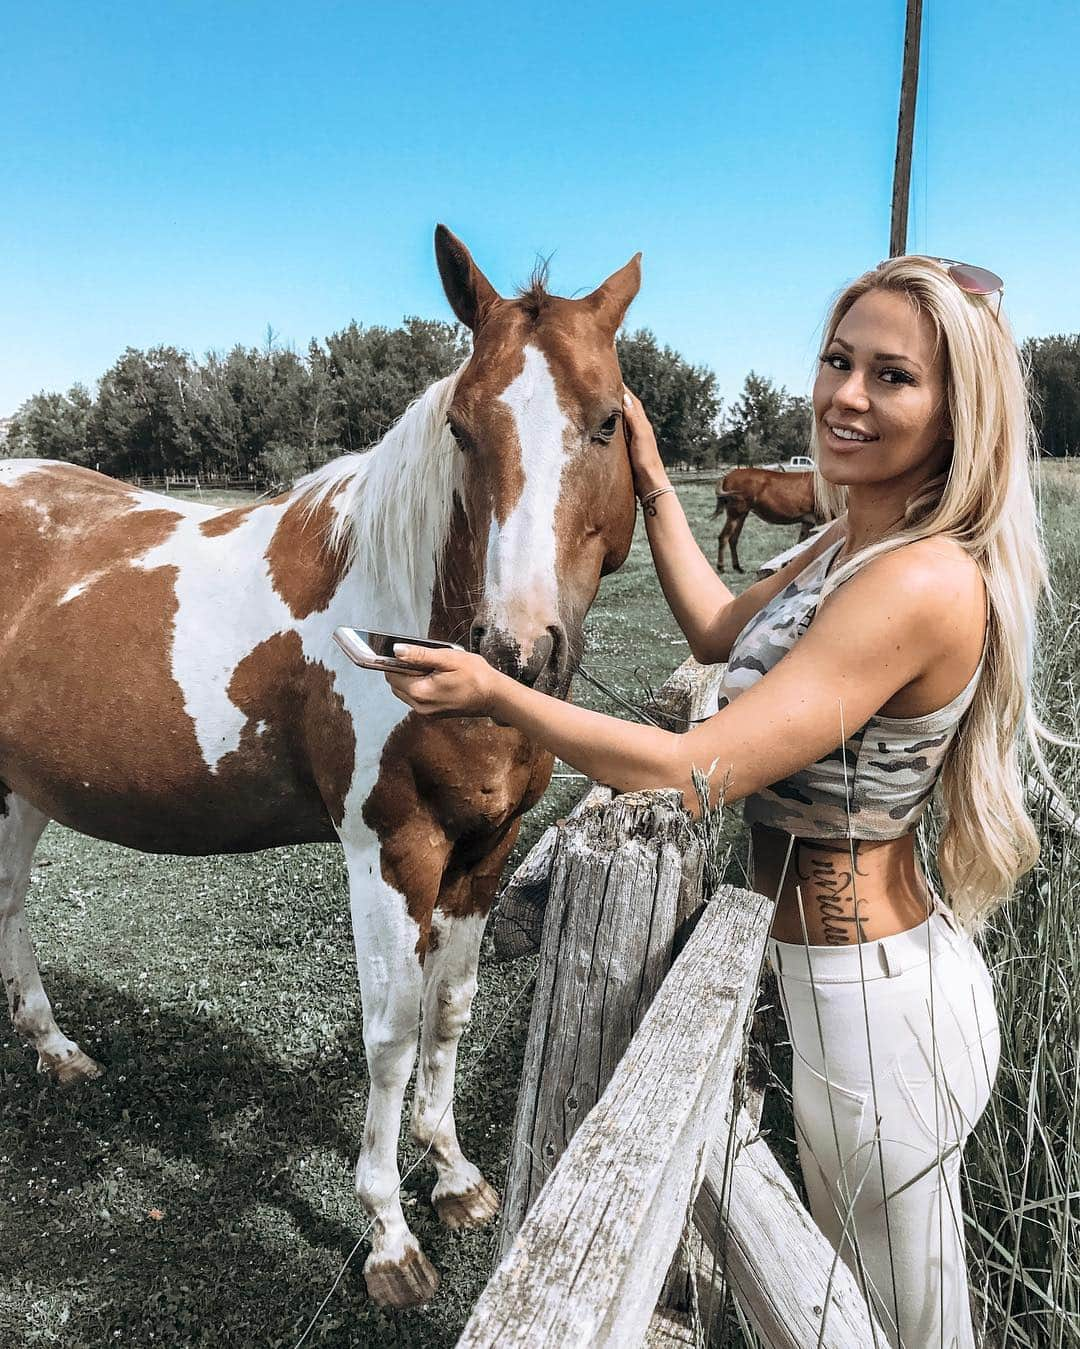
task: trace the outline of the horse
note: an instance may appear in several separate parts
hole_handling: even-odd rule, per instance
[[[465,642],[503,672],[557,697],[566,697],[582,648],[582,622],[604,575],[623,564],[634,532],[635,502],[621,415],[623,388],[613,340],[640,283],[640,253],[583,299],[550,295],[541,273],[512,299],[499,296],[461,241],[439,225],[435,255],[449,304],[474,335],[471,355],[456,372],[429,387],[372,450],[335,459],[274,499],[226,510],[166,498],[64,462],[0,460],[0,951],[12,1022],[56,1083],[73,1084],[97,1077],[103,1069],[59,1029],[41,980],[22,910],[34,849],[48,819],[112,843],[161,854],[235,853],[305,842],[338,841],[345,852],[370,1091],[354,1182],[374,1235],[363,1271],[370,1296],[396,1309],[430,1300],[439,1278],[403,1218],[397,1148],[403,1097],[421,1044],[411,1136],[433,1159],[437,1177],[432,1196],[439,1218],[452,1229],[480,1226],[497,1213],[499,1197],[460,1148],[452,1108],[456,1052],[475,994],[481,933],[522,816],[549,782],[553,758],[517,731],[485,719],[421,719],[398,702],[381,676],[352,666],[331,638],[340,623]]]
[[[745,467],[731,470],[716,485],[716,505],[711,519],[716,519],[724,508],[728,515],[718,539],[717,571],[724,572],[724,544],[729,541],[733,567],[736,572],[743,572],[737,556],[737,542],[748,514],[752,512],[770,524],[801,524],[799,542],[804,541],[816,525],[824,521],[815,500],[812,472],[788,472]]]

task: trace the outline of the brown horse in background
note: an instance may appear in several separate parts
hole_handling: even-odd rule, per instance
[[[745,467],[731,470],[716,484],[716,506],[712,518],[716,519],[724,508],[728,515],[718,540],[717,570],[722,573],[725,542],[729,542],[733,567],[736,572],[743,572],[737,556],[737,542],[748,514],[752,512],[770,524],[801,524],[799,542],[805,540],[816,525],[823,523],[825,518],[815,504],[812,472],[788,472]]]

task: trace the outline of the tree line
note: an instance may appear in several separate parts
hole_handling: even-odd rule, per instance
[[[1032,412],[1039,444],[1045,454],[1055,457],[1080,455],[1080,333],[1025,340],[1022,347],[1022,355],[1029,371],[1029,381],[1032,394]]]
[[[175,476],[250,477],[283,485],[343,451],[361,450],[376,442],[424,387],[453,371],[469,355],[470,335],[462,325],[411,317],[398,328],[352,323],[301,353],[279,345],[271,329],[259,349],[238,345],[226,354],[210,353],[201,361],[171,346],[126,350],[100,380],[94,394],[78,383],[65,393],[38,393],[19,407],[0,454],[69,460],[122,478]],[[781,461],[806,451],[811,423],[811,402],[751,370],[737,399],[725,408],[709,368],[692,364],[645,329],[619,336],[617,348],[626,383],[641,397],[653,422],[665,463],[697,468]],[[1044,452],[1057,456],[1080,454],[1080,335],[1029,339],[1022,350],[1031,373],[1034,417]]]

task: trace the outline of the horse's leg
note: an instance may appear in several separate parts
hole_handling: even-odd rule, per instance
[[[744,514],[736,519],[729,541],[733,567],[735,571],[741,573],[743,569],[740,564],[737,555],[737,543],[748,515]]]
[[[800,523],[800,532],[796,543],[803,543],[808,539],[815,525],[804,518]]]
[[[453,1229],[478,1227],[490,1220],[498,1212],[499,1197],[472,1162],[463,1155],[457,1136],[453,1108],[454,1082],[458,1043],[468,1021],[477,984],[477,965],[487,909],[482,912],[454,918],[436,909],[423,974],[423,1011],[420,1060],[412,1119],[412,1135],[418,1147],[431,1150],[439,1178],[431,1196],[440,1220]]]
[[[379,845],[373,839],[359,846],[345,845],[363,1016],[363,1035],[369,1074],[369,1091],[362,1146],[356,1167],[356,1188],[363,1207],[373,1220],[372,1248],[363,1269],[369,1294],[380,1305],[401,1308],[428,1301],[438,1289],[438,1274],[423,1253],[403,1217],[397,1154],[404,1094],[415,1060],[421,996],[421,968],[417,951],[420,928],[409,912],[404,895],[383,879]],[[442,870],[441,862],[433,865],[433,886],[437,886]]]
[[[49,1074],[64,1087],[102,1075],[101,1067],[58,1029],[48,997],[43,988],[26,921],[24,906],[34,850],[49,819],[24,799],[9,793],[0,783],[0,965],[14,1029],[38,1052],[38,1070]]]
[[[731,535],[736,517],[729,507],[725,522],[718,539],[717,571],[722,574],[724,570],[724,547]]]

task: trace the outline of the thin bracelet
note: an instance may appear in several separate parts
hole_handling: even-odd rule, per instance
[[[667,493],[674,493],[675,489],[673,485],[668,485],[650,492],[640,499],[640,504],[644,514],[655,517],[657,512],[654,503],[657,498]]]

